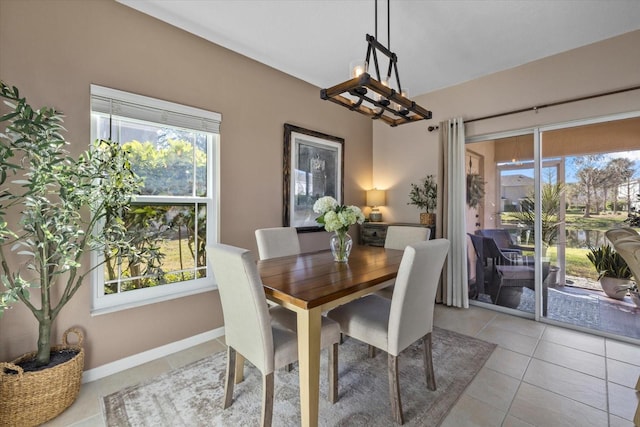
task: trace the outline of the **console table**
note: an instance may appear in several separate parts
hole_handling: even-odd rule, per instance
[[[359,233],[360,235],[360,244],[366,245],[383,247],[384,245],[388,226],[392,225],[397,226],[405,226],[424,227],[431,228],[430,239],[435,239],[435,225],[428,225],[413,223],[396,223],[374,222],[366,222],[360,225]]]

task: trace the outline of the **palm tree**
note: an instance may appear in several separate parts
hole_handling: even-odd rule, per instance
[[[541,202],[541,212],[542,232],[541,239],[543,244],[542,255],[546,257],[547,248],[556,242],[559,227],[564,222],[559,218],[560,210],[560,205],[565,188],[563,183],[558,183],[552,184],[548,183],[544,183],[542,187]],[[535,199],[533,194],[530,194],[521,201],[521,210],[513,214],[516,218],[533,230],[535,219]]]

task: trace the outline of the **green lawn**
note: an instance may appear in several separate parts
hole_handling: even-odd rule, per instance
[[[586,256],[589,250],[578,248],[565,248],[566,274],[574,276],[589,278],[593,280],[597,280],[598,276],[593,266]],[[547,256],[551,259],[552,263],[557,260],[557,251],[556,247],[550,247],[547,252]]]
[[[620,212],[615,215],[612,213],[606,213],[592,216],[588,218],[584,218],[582,213],[567,213],[565,216],[566,229],[581,230],[596,230],[605,231],[612,228],[618,227],[624,223],[624,221],[627,217],[626,212]]]

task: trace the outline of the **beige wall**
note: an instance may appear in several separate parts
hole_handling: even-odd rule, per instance
[[[283,123],[288,123],[345,138],[345,202],[362,206],[365,190],[372,186],[372,127],[369,119],[321,100],[318,88],[186,33],[110,0],[77,1],[73,0],[20,1],[0,0],[0,78],[18,87],[34,106],[51,105],[64,112],[72,151],[78,152],[88,146],[90,136],[89,87],[92,83],[219,112],[223,117],[221,129],[221,158],[220,241],[256,250],[254,229],[281,225]],[[87,369],[223,326],[217,291],[97,317],[90,316],[90,286],[85,286],[65,309],[56,323],[54,341],[59,342],[61,332],[74,324],[86,330]],[[35,349],[37,327],[29,312],[18,305],[0,320],[0,360],[4,361]],[[327,247],[328,235],[324,233],[300,235],[303,251]]]
[[[436,174],[438,170],[438,132],[428,132],[427,127],[452,117],[470,119],[633,86],[640,85],[640,56],[637,51],[640,44],[640,30],[604,41],[543,59],[518,67],[417,97],[416,102],[433,111],[434,119],[394,128],[386,127],[378,123],[374,123],[374,185],[381,189],[387,189],[388,206],[381,208],[386,221],[418,221],[418,209],[407,205],[410,184],[427,174]],[[488,120],[466,124],[466,134],[471,136],[569,121],[623,112],[640,111],[640,90],[615,95]]]

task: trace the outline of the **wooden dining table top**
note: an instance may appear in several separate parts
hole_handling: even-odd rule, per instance
[[[362,245],[354,245],[347,263],[334,261],[331,251],[327,250],[258,261],[258,269],[267,298],[308,310],[337,300],[343,297],[371,287],[396,277],[404,251]]]

